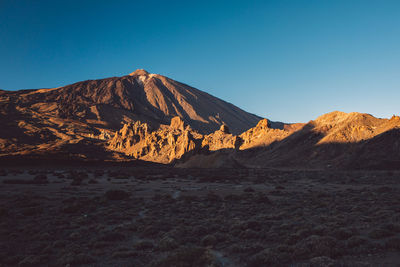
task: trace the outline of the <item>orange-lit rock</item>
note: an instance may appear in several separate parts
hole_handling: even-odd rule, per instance
[[[202,146],[211,151],[219,150],[224,149],[238,149],[240,145],[241,141],[239,137],[231,134],[227,125],[222,125],[219,130],[215,131],[215,132],[205,136],[202,142]]]
[[[149,126],[145,123],[137,122],[124,125],[121,130],[117,131],[114,136],[109,145],[110,149],[125,153],[133,158],[162,163],[167,163],[180,158],[186,153],[200,148],[202,135],[194,131],[189,126],[188,128],[179,117],[174,117],[171,121],[171,125],[161,127],[153,131],[149,130]]]

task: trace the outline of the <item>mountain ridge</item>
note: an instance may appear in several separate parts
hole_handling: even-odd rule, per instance
[[[35,155],[46,157],[58,155],[68,158],[110,160],[142,160],[187,167],[239,166],[253,168],[277,167],[282,168],[293,167],[326,168],[330,166],[352,168],[359,167],[400,166],[400,117],[394,116],[389,119],[376,118],[370,114],[353,112],[348,113],[337,111],[324,114],[306,123],[288,124],[270,121],[244,111],[234,105],[195,88],[158,74],[152,74],[143,69],[139,69],[125,76],[83,81],[57,88],[10,91],[0,90],[0,157]]]

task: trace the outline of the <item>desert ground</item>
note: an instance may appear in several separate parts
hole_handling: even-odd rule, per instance
[[[7,167],[0,168],[0,266],[400,266],[400,171],[339,171],[252,169],[179,169],[166,166],[130,166],[126,164],[111,166],[45,166]]]

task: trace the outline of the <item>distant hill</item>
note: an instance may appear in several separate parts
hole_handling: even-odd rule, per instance
[[[369,114],[352,112],[348,113],[335,111],[321,116],[306,124],[296,124],[287,130],[272,129],[266,127],[267,123],[262,121],[255,127],[240,135],[244,143],[238,149],[229,153],[229,157],[225,154],[209,156],[219,161],[229,159],[239,163],[244,166],[257,168],[268,167],[305,169],[313,168],[318,169],[336,168],[347,169],[400,169],[400,117],[394,116],[389,119],[378,119]],[[210,160],[203,156],[198,159],[194,158],[180,164],[185,167],[206,167]],[[201,160],[208,163],[202,166]]]

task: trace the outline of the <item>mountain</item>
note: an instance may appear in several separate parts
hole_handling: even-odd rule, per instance
[[[233,105],[199,90],[161,75],[151,74],[144,70],[138,70],[126,76],[79,82],[59,88],[12,91],[0,91],[0,122],[2,126],[0,133],[0,148],[3,154],[15,154],[24,153],[54,151],[66,145],[75,144],[86,142],[90,139],[103,140],[110,138],[124,123],[132,123],[136,121],[145,122],[155,128],[165,124],[168,125],[173,117],[177,116],[197,131],[203,134],[211,133],[224,124],[228,124],[234,133],[239,133],[253,126],[259,121],[260,117],[244,111]]]
[[[187,123],[200,132],[209,133],[219,128],[223,124],[229,124],[235,133],[239,133],[255,125],[261,117],[246,112],[231,104],[210,95],[204,92],[161,75],[151,74],[144,70],[138,70],[126,76],[95,80],[90,80],[76,83],[59,88],[23,91],[4,93],[9,99],[20,107],[51,116],[66,119],[78,120],[93,125],[97,124],[112,128],[119,127],[121,123],[139,120],[148,122],[156,125],[169,123],[172,117],[179,116]]]
[[[233,105],[194,88],[158,74],[151,74],[143,70],[138,70],[126,76],[84,81],[58,88],[14,91],[0,90],[0,157],[27,157],[90,160],[141,160],[166,164],[173,164],[178,167],[226,167],[319,169],[334,168],[357,169],[400,169],[400,117],[394,116],[389,119],[376,118],[369,114],[352,112],[346,113],[337,111],[325,114],[307,123],[286,124],[267,120],[246,112]]]

